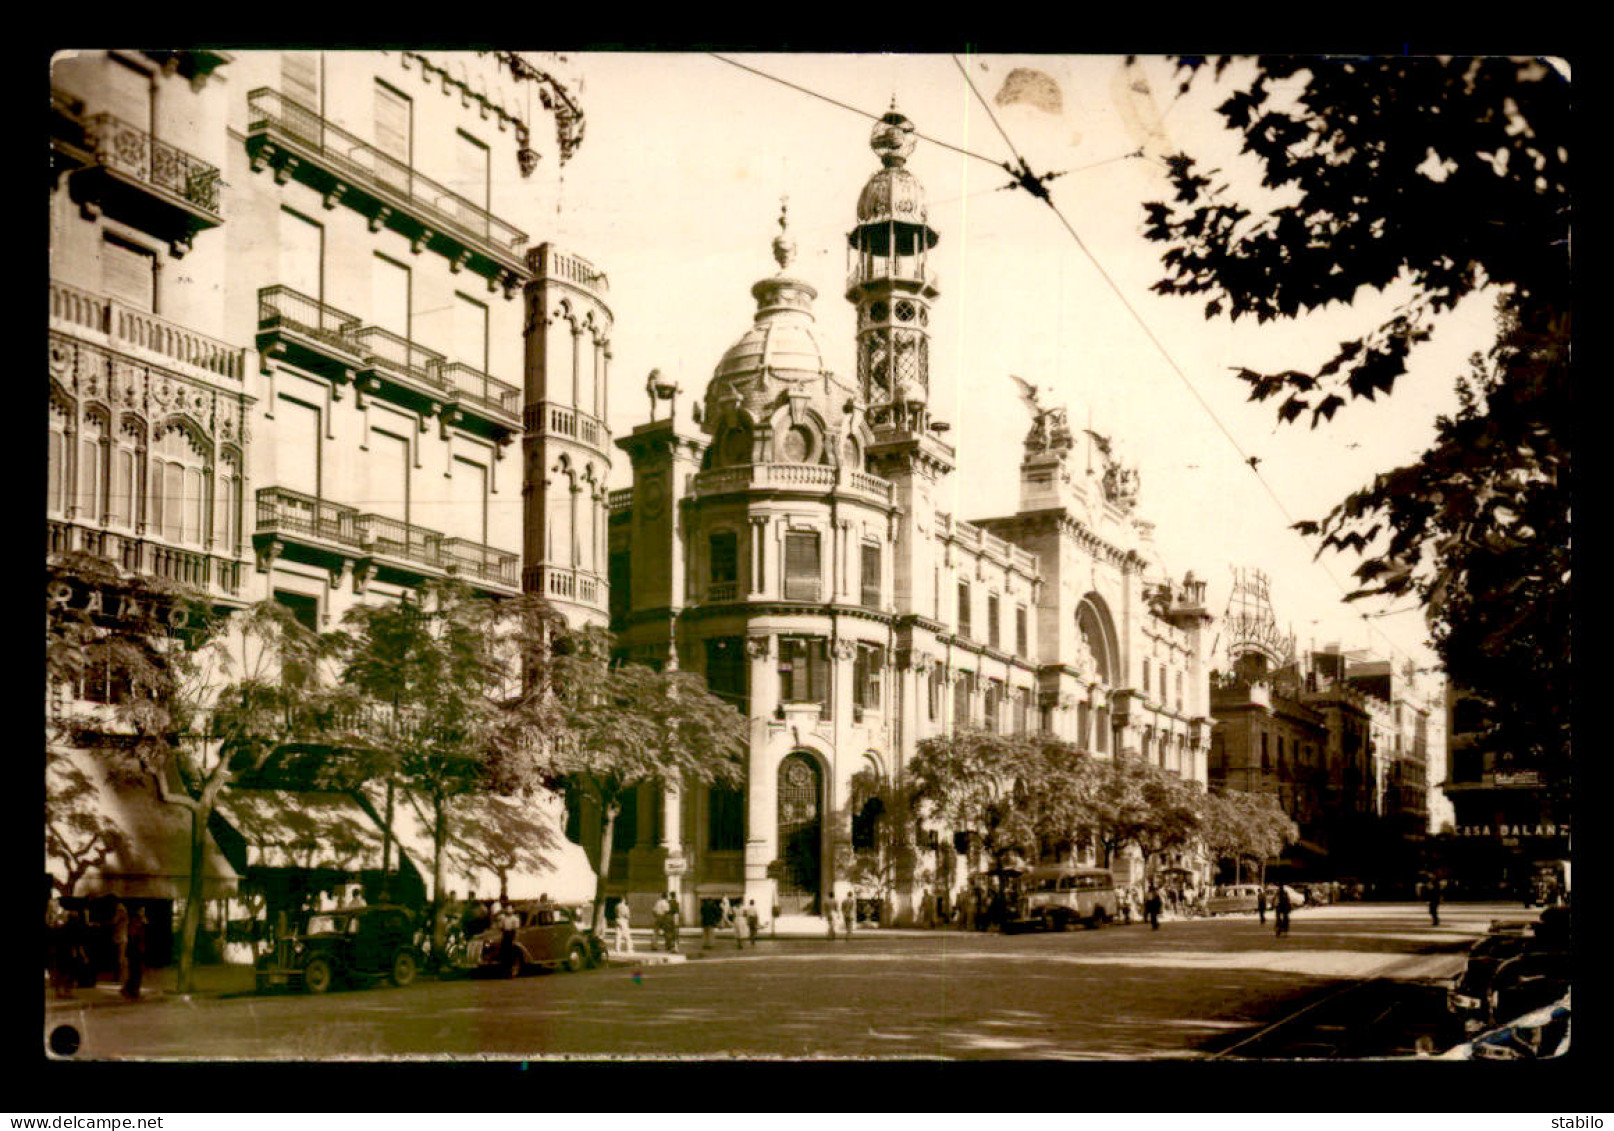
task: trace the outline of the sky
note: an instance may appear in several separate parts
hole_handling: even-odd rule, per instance
[[[1231,88],[1205,82],[1181,98],[1169,59],[1142,57],[1129,69],[1122,56],[746,55],[729,58],[859,110],[861,115],[704,54],[571,54],[587,119],[585,142],[564,169],[554,215],[534,217],[532,227],[606,271],[614,320],[610,427],[618,437],[649,418],[643,381],[653,367],[677,378],[685,422],[723,353],[752,323],[751,283],[777,271],[770,254],[783,196],[798,254],[790,272],[817,287],[816,319],[830,369],[853,375],[854,311],[841,295],[858,192],[880,165],[868,146],[872,119],[895,103],[922,135],[907,165],[926,187],[942,294],[931,310],[932,415],[950,423],[959,466],[951,478],[954,516],[971,519],[1015,512],[1022,441],[1031,421],[1009,375],[1045,388],[1043,403],[1068,407],[1071,424],[1109,434],[1141,474],[1140,514],[1156,524],[1155,542],[1173,579],[1191,569],[1209,582],[1212,612],[1223,612],[1234,566],[1266,570],[1279,623],[1294,628],[1300,647],[1333,643],[1434,666],[1423,618],[1411,601],[1341,603],[1355,559],[1314,555],[1315,546],[1287,527],[1294,520],[1318,517],[1377,472],[1406,463],[1427,447],[1438,414],[1456,409],[1453,381],[1469,354],[1488,345],[1493,320],[1481,301],[1454,310],[1387,400],[1349,403],[1328,425],[1277,425],[1274,402],[1251,403],[1235,368],[1314,370],[1342,342],[1377,324],[1402,296],[1365,291],[1354,304],[1287,323],[1206,321],[1201,299],[1153,294],[1163,247],[1143,239],[1144,202],[1170,198],[1161,155],[1185,150],[1244,186],[1259,176],[1213,109]],[[1062,173],[1048,185],[1079,243],[1045,204],[1017,188],[995,163],[1012,157],[1004,133],[1035,170]],[[992,102],[1016,68],[1047,76],[1014,83],[1036,98],[995,107],[995,125],[964,78]],[[611,474],[617,488],[631,482],[625,456]],[[1261,480],[1243,460],[1258,455]]]

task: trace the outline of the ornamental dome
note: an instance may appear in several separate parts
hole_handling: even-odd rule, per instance
[[[809,283],[785,274],[794,254],[794,246],[785,233],[785,217],[780,217],[781,234],[774,242],[774,255],[781,268],[777,275],[757,282],[751,289],[757,304],[753,325],[722,355],[706,391],[702,425],[710,434],[737,424],[734,413],[742,414],[754,427],[770,422],[793,393],[798,401],[796,412],[807,410],[816,415],[823,429],[837,430],[844,415],[842,407],[854,393],[853,387],[834,377],[826,367],[812,306],[818,292]],[[808,445],[806,451],[823,452],[824,436]],[[743,462],[737,452],[724,455],[724,462]]]

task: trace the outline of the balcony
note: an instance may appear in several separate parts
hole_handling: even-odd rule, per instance
[[[457,405],[495,414],[513,429],[520,425],[523,392],[520,388],[498,380],[463,363],[439,363],[438,377],[441,387],[447,390]]]
[[[76,551],[93,554],[111,561],[127,574],[156,578],[238,599],[242,594],[243,564],[240,560],[217,553],[177,547],[154,539],[57,520],[47,520],[47,557]]]
[[[205,382],[239,389],[244,383],[245,350],[211,338],[113,299],[51,280],[49,285],[51,326],[138,359],[154,362]]]
[[[197,234],[222,224],[219,169],[109,113],[81,116],[81,102],[59,92],[53,92],[53,132],[59,165],[74,169],[70,185],[71,196],[89,216],[103,212],[168,241],[176,258],[185,255]]]
[[[545,243],[540,245],[532,264],[539,279],[559,280],[572,284],[599,297],[604,297],[608,292],[608,281],[607,276],[581,257],[560,251],[553,244]]]
[[[533,405],[528,415],[527,428],[529,433],[540,436],[556,436],[577,440],[603,450],[602,444],[608,435],[604,423],[591,415],[580,412],[569,406],[540,401]]]
[[[339,574],[352,566],[356,577],[368,577],[380,570],[407,584],[454,575],[467,579],[476,587],[514,593],[520,586],[519,555],[460,538],[448,538],[439,532],[279,487],[259,489],[255,542],[261,556],[273,548],[273,555],[314,563]]]
[[[246,144],[254,173],[271,167],[278,183],[295,178],[323,195],[328,208],[340,203],[366,216],[373,232],[385,227],[402,233],[417,249],[428,248],[447,258],[456,271],[466,268],[488,280],[489,291],[503,287],[507,298],[514,298],[518,288],[532,277],[524,257],[527,235],[465,198],[271,88],[259,88],[248,94],[249,110]]]
[[[284,286],[272,286],[259,290],[257,347],[266,364],[270,359],[282,359],[299,368],[339,381],[348,380],[361,364],[358,345],[353,336],[361,326],[358,318]]]
[[[596,577],[584,571],[552,566],[530,567],[526,572],[531,581],[530,590],[546,598],[596,606],[601,604],[601,585]]]
[[[820,465],[774,463],[749,465],[699,472],[693,478],[691,495],[697,498],[751,491],[779,491],[819,493],[836,492],[845,495],[859,496],[881,505],[891,505],[894,500],[894,486],[887,481],[851,468]]]
[[[706,601],[711,603],[724,602],[731,602],[736,599],[738,591],[737,582],[732,580],[714,581],[708,584],[706,595]]]

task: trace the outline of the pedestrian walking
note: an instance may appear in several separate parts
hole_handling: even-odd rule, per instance
[[[651,950],[655,951],[661,948],[666,941],[667,919],[670,910],[670,906],[666,893],[662,893],[652,907],[652,931]]]
[[[1285,937],[1289,931],[1292,902],[1286,885],[1279,884],[1278,888],[1275,906],[1275,931],[1276,937]]]
[[[1258,890],[1257,907],[1259,922],[1263,927],[1266,921],[1267,905],[1266,885],[1262,884]]]
[[[1164,901],[1161,891],[1156,888],[1151,888],[1145,900],[1145,914],[1153,930],[1159,930]]]
[[[114,899],[113,904],[113,912],[111,922],[111,937],[116,963],[116,979],[120,985],[128,980],[128,960],[127,955],[129,914],[127,909],[121,901]]]
[[[126,974],[121,993],[126,999],[140,1000],[146,949],[147,919],[145,907],[138,907],[128,919],[126,947]]]
[[[828,934],[828,939],[833,942],[837,933],[837,924],[840,914],[832,889],[823,896],[821,910],[827,924]]]
[[[1433,926],[1440,926],[1439,911],[1441,900],[1441,887],[1439,879],[1435,879],[1431,883],[1429,890],[1428,906]]]
[[[726,895],[721,897],[719,928],[726,930],[731,928],[734,915],[734,907]]]
[[[747,932],[747,922],[745,914],[741,906],[737,903],[731,903],[730,908],[730,923],[737,949],[743,950],[745,937]]]
[[[631,914],[627,899],[622,899],[616,904],[615,913],[615,924],[614,949],[620,954],[633,954],[633,944],[630,932],[631,920]]]
[[[841,910],[844,923],[846,941],[851,941],[853,932],[855,928],[857,912],[855,894],[849,890],[843,900],[841,906]]]
[[[502,898],[496,924],[501,931],[500,944],[500,959],[507,978],[515,978],[520,971],[521,957],[516,942],[516,936],[520,923],[520,917],[507,900]]]
[[[680,947],[679,934],[681,923],[681,910],[676,890],[667,894],[668,906],[666,933],[667,948],[670,953],[677,953]]]
[[[703,950],[709,950],[712,946],[714,933],[721,920],[721,911],[718,903],[709,899],[701,900],[700,918],[703,935]]]
[[[923,893],[920,912],[920,925],[922,929],[932,929],[935,925],[936,898],[932,890],[927,887]]]
[[[759,934],[760,924],[760,918],[754,900],[748,900],[744,914],[752,947],[755,948]]]

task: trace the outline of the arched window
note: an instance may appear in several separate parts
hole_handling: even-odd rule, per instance
[[[49,408],[49,424],[47,458],[47,511],[53,514],[65,514],[70,494],[70,470],[68,462],[69,444],[68,435],[69,411],[64,405],[52,399]]]
[[[137,421],[125,419],[111,453],[109,522],[124,527],[133,527],[138,521],[142,510],[144,477],[141,465],[143,435],[141,426]]]
[[[105,518],[107,447],[109,440],[109,423],[103,416],[95,415],[86,419],[80,433],[77,475],[78,516],[90,522],[99,523]]]
[[[201,545],[204,539],[206,455],[201,445],[182,427],[171,424],[157,439],[150,462],[151,531],[166,541],[190,545]]]
[[[214,529],[217,543],[225,554],[236,553],[240,544],[241,528],[242,480],[239,454],[226,450],[219,461],[216,483],[217,512]]]

